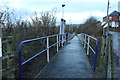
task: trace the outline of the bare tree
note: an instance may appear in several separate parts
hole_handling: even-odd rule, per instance
[[[91,17],[87,19],[85,23],[80,25],[78,30],[80,30],[78,31],[84,33],[89,34],[93,34],[94,35],[99,33],[100,35],[102,30],[101,27],[98,23],[98,21],[95,17]]]

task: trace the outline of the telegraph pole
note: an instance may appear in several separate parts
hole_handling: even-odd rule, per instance
[[[107,19],[105,24],[103,25],[102,24],[103,34],[102,39],[102,43],[101,56],[102,54],[101,59],[101,63],[99,63],[105,67],[106,65],[105,64],[107,61],[107,46],[108,38],[107,40],[108,36],[108,31],[109,27],[108,29],[109,25],[108,23],[109,21],[109,15],[108,17],[109,11],[109,0],[108,0],[107,7]],[[107,24],[108,24],[107,28],[105,27],[103,27]],[[102,66],[101,65],[101,67],[102,67]]]
[[[109,8],[110,2],[109,0],[108,0],[107,9],[107,23],[108,25],[106,31],[106,49],[105,47],[106,51],[106,56],[105,56],[107,59],[107,65],[108,63],[107,68],[107,79],[111,79],[112,78],[111,71],[111,51],[110,53],[111,49],[110,51],[111,40],[111,36],[109,36],[109,31],[108,33],[109,29],[109,25],[110,27],[109,23],[110,19],[109,21],[109,10],[110,6]],[[107,57],[108,55],[108,59]]]
[[[107,28],[103,26],[102,25],[103,29],[103,35],[102,39],[103,43],[102,41],[103,45],[102,43],[102,49],[103,61],[107,60],[106,59],[107,53],[107,46],[108,38],[107,40],[108,36],[109,26],[109,14],[108,16],[109,12],[109,0],[108,0],[107,9],[107,17],[106,24],[108,24]]]
[[[109,3],[110,5],[109,1],[110,0],[108,0],[107,9],[107,23],[106,21],[107,25],[107,28],[103,28],[103,34],[104,38],[103,36],[104,40],[104,51],[105,55],[104,60],[106,60],[107,56],[108,51],[107,53],[108,45],[108,37],[109,25]]]
[[[109,29],[109,10],[110,6],[109,8],[110,2],[109,0],[108,0],[107,9],[107,24],[108,22],[107,32]]]
[[[107,9],[107,23],[108,25],[105,32],[106,36],[105,39],[106,37],[106,48],[104,49],[106,49],[105,53],[106,51],[106,55],[105,58],[109,53],[108,49],[109,45],[108,47],[109,37],[109,31],[108,33],[109,29],[109,25],[110,27],[109,22],[109,9],[110,1],[108,0]]]

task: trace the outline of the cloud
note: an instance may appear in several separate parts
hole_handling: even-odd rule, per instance
[[[87,2],[85,3],[90,2],[107,2],[109,0],[29,0],[29,2]],[[118,2],[120,0],[110,0],[110,2]],[[26,1],[24,0],[16,0],[19,1],[25,2]],[[28,0],[26,0],[27,3]]]
[[[21,0],[0,0],[0,4],[1,2],[0,6],[1,4],[3,8],[7,6],[7,7],[12,8],[16,8],[17,9],[22,7],[22,5],[20,1]]]
[[[51,11],[51,9],[50,8],[46,9],[38,8],[29,8],[30,11],[35,12],[40,12]]]
[[[107,3],[108,0],[5,0],[9,2],[9,4],[12,8],[16,8],[16,9],[20,8],[25,9],[25,8],[29,10],[31,13],[31,11],[34,12],[36,11],[37,12],[51,11],[51,8],[56,7],[60,10],[58,11],[61,11],[61,4],[65,3],[66,4],[65,11],[66,12],[68,12],[64,14],[65,18],[69,24],[69,21],[73,21],[73,23],[80,23],[78,22],[82,23],[83,21],[91,16],[95,16],[102,19],[102,16],[103,18],[106,14],[107,13],[101,11],[106,11],[106,7]],[[109,11],[114,11],[112,10],[117,8],[117,2],[120,0],[110,0],[111,4],[110,2],[110,7],[113,7],[109,9],[111,10]],[[61,14],[60,12],[58,13],[57,14],[58,19],[60,19],[62,15]],[[4,0],[0,0],[0,2],[2,1]],[[100,3],[101,2],[103,3]],[[97,6],[98,5],[100,6]],[[97,10],[99,11],[96,11]]]
[[[106,14],[106,12],[93,11],[94,12],[90,12],[91,14],[91,16],[104,17]]]
[[[87,18],[88,19],[90,16],[93,16],[97,18],[98,20],[102,21],[102,18],[107,14],[105,12],[93,11],[89,12],[85,12],[73,13],[64,13],[64,19],[65,19],[67,24],[73,23],[74,24],[81,24],[85,22]],[[32,15],[30,18],[30,16],[26,16],[22,17],[22,20],[26,20],[31,21],[31,18],[35,19],[36,15]],[[59,23],[62,16],[62,13],[58,12],[60,13],[56,13],[57,21],[57,25],[61,24]],[[37,16],[40,16],[40,14],[37,14]]]
[[[108,0],[70,0],[72,3],[72,1],[77,2],[87,2],[85,3],[90,2],[108,2]],[[110,0],[110,2],[118,2],[120,0]]]
[[[70,21],[74,21],[71,23],[79,23],[77,24],[82,23],[85,21],[85,20],[91,16],[97,17],[98,18],[102,20],[102,18],[107,14],[105,12],[93,11],[89,12],[85,12],[75,13],[64,13],[64,18],[66,19],[67,23],[70,23]],[[57,13],[57,18],[59,18],[60,20],[62,13]]]
[[[21,4],[17,2],[13,2],[15,3],[11,3],[10,6],[13,8],[21,8]]]

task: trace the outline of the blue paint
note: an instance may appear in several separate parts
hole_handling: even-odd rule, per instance
[[[96,70],[97,60],[98,48],[98,40],[96,40],[96,52],[95,50],[96,53],[94,57],[94,72]]]
[[[18,51],[18,55],[19,67],[19,76],[20,80],[22,80],[22,66],[24,65],[39,55],[46,51],[50,48],[56,45],[61,42],[61,40],[55,43],[42,51],[38,53],[30,58],[23,62],[22,61],[21,57],[22,59],[22,48],[23,44],[31,42],[36,41],[43,39],[44,39],[57,36],[64,35],[62,34],[57,34],[55,35],[47,36],[33,39],[29,40],[22,41],[19,45]],[[68,33],[63,34],[66,35]]]
[[[95,71],[96,70],[97,60],[98,48],[98,41],[95,37],[85,34],[83,35],[85,35],[90,38],[91,38],[96,41],[96,50],[94,50],[84,39],[85,42],[89,47],[94,54],[94,66],[93,70]],[[83,33],[82,32],[82,34],[83,34]]]

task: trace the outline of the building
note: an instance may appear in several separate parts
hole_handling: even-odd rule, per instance
[[[111,27],[120,27],[120,0],[118,3],[118,11],[116,11],[116,10],[111,13],[108,15],[110,22],[109,22]],[[107,22],[107,16],[106,16],[104,17],[103,18],[103,22]]]
[[[120,13],[120,12],[119,12],[115,10],[116,11],[114,11],[108,15],[109,21],[109,25],[112,27],[119,27],[120,23],[120,18],[119,20]],[[107,16],[106,16],[104,17],[103,18],[103,22],[107,22]]]

